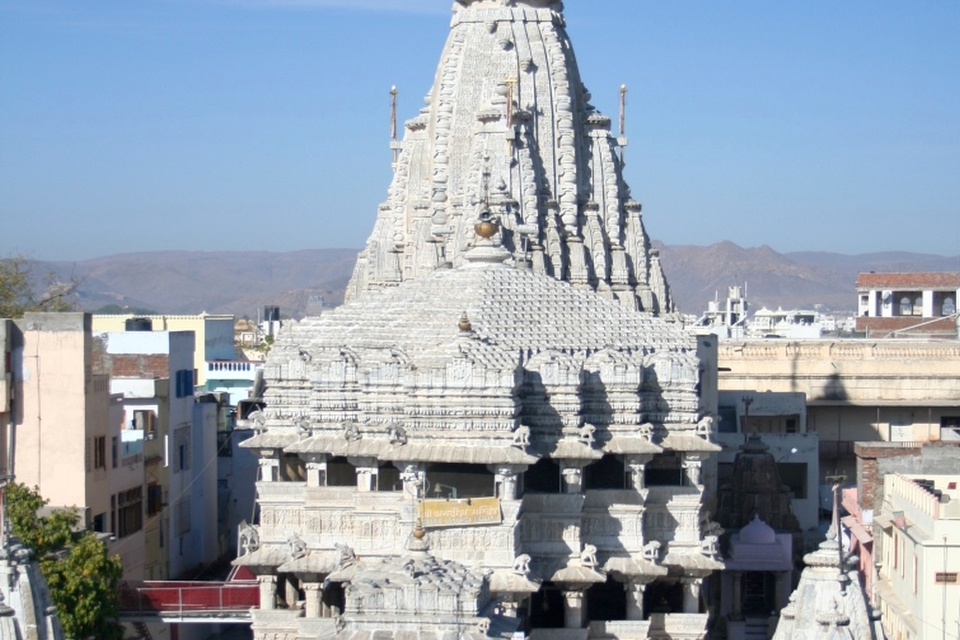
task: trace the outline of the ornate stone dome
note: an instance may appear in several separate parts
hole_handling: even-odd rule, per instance
[[[345,423],[355,423],[366,436],[385,437],[387,424],[402,424],[406,432],[444,430],[449,443],[498,437],[509,445],[521,423],[558,437],[586,422],[599,427],[598,438],[610,439],[620,429],[634,438],[641,420],[663,428],[695,430],[698,417],[696,340],[676,325],[658,317],[633,311],[595,293],[503,263],[508,254],[497,243],[480,239],[459,268],[438,269],[413,282],[375,292],[325,314],[287,327],[276,342],[265,367],[267,423],[272,429],[294,426],[297,422],[316,433],[341,431]],[[572,403],[570,416],[563,416],[565,402]],[[555,389],[548,400],[544,388]]]
[[[774,530],[760,519],[758,514],[752,521],[740,530],[740,542],[747,544],[772,544],[776,542],[776,534]]]

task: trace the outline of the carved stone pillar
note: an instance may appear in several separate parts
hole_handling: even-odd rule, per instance
[[[276,482],[279,478],[279,459],[277,456],[268,454],[259,458],[260,481],[265,482]]]
[[[562,470],[562,474],[565,486],[565,492],[568,494],[577,494],[581,492],[582,488],[582,467],[578,466],[564,466]]]
[[[652,459],[652,455],[638,455],[628,456],[627,463],[630,471],[634,489],[642,492],[645,488],[645,482],[644,477],[646,464]]]
[[[646,587],[646,583],[636,582],[632,582],[625,583],[624,587],[627,597],[627,602],[626,619],[632,621],[639,621],[644,619],[643,600],[644,594]]]
[[[583,627],[584,611],[584,589],[576,588],[567,590],[563,592],[564,600],[564,627],[578,629]]]
[[[701,457],[694,453],[687,452],[683,454],[683,458],[682,465],[686,474],[687,480],[690,486],[701,487]]]
[[[307,476],[307,486],[311,487],[326,486],[327,467],[326,456],[320,456],[322,457],[310,456],[305,464]]]
[[[376,490],[376,484],[378,469],[377,460],[368,458],[348,458],[348,461],[356,467],[356,474],[357,488],[358,492],[371,492]]]
[[[288,575],[285,581],[285,588],[284,599],[288,609],[293,609],[297,608],[299,598],[298,581],[293,575]]]
[[[738,571],[731,572],[732,593],[731,597],[732,603],[732,610],[731,619],[738,620],[742,619],[742,573]]]
[[[307,582],[303,584],[306,596],[305,605],[305,618],[317,618],[321,617],[322,584],[314,582]]]
[[[517,500],[517,475],[522,470],[512,466],[502,466],[495,469],[495,481],[499,487],[498,496],[501,500],[510,501]]]
[[[700,591],[702,582],[702,578],[685,577],[680,579],[683,586],[683,599],[684,613],[691,614],[700,613]]]
[[[258,579],[260,594],[260,610],[272,610],[276,608],[276,591],[277,577],[274,575],[260,575]]]
[[[401,472],[400,476],[403,484],[403,488],[405,493],[416,498],[422,497],[425,475],[419,464],[412,463],[398,464],[397,465]]]

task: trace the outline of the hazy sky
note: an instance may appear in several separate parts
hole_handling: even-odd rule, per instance
[[[46,259],[79,259],[115,253],[158,249],[273,250],[363,246],[390,181],[389,87],[399,86],[401,120],[416,114],[431,83],[449,24],[450,0],[0,0],[0,256],[18,252]],[[895,249],[956,255],[960,249],[960,1],[721,0],[567,0],[566,18],[585,81],[599,109],[615,116],[619,85],[629,85],[627,177],[651,235],[669,244],[707,244],[727,239],[743,246],[768,244],[778,251],[823,250],[856,253]]]

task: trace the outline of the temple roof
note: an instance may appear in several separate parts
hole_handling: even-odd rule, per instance
[[[740,541],[746,544],[772,544],[776,542],[776,533],[773,528],[768,525],[760,519],[759,515],[755,515],[753,520],[741,529],[739,533],[739,537]]]
[[[502,264],[466,263],[459,268],[435,270],[409,286],[380,290],[318,317],[307,318],[283,332],[284,343],[295,342],[307,350],[338,349],[348,343],[353,350],[394,348],[446,360],[456,354],[479,360],[492,367],[514,367],[517,354],[524,350],[526,359],[549,349],[559,353],[598,351],[606,348],[633,349],[639,357],[660,348],[686,347],[692,353],[696,347],[692,338],[677,325],[646,314],[637,313],[609,299],[555,280],[541,277],[531,271]],[[461,332],[458,323],[465,311],[471,326],[470,332]]]
[[[482,209],[489,207],[503,225],[502,238],[513,259],[531,262],[533,270],[595,290],[608,292],[627,306],[655,313],[674,311],[668,287],[641,220],[640,205],[634,201],[622,176],[623,162],[620,149],[627,141],[612,134],[610,118],[596,112],[580,76],[562,13],[562,2],[547,0],[464,0],[455,4],[450,33],[437,68],[436,77],[419,115],[406,123],[403,140],[392,143],[398,153],[388,197],[380,207],[374,230],[360,255],[347,292],[347,300],[361,299],[370,291],[423,277],[448,263],[459,265],[471,242],[473,225]]]
[[[655,453],[665,448],[690,451],[714,451],[716,447],[696,431],[698,363],[695,338],[667,319],[629,309],[607,297],[513,265],[498,237],[476,239],[459,267],[437,270],[403,285],[374,292],[323,315],[288,326],[275,343],[264,369],[267,431],[243,443],[244,447],[407,461],[441,460],[480,464],[531,464],[537,455],[591,460],[604,453]],[[515,433],[522,423],[555,435],[551,438],[523,442]],[[637,434],[642,419],[659,425],[653,443]],[[443,442],[412,437],[416,431],[444,431]]]

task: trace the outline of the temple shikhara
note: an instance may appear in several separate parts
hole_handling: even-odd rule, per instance
[[[673,319],[670,292],[641,220],[641,211],[623,179],[622,137],[611,132],[611,120],[591,107],[565,29],[561,2],[547,0],[460,0],[454,5],[450,33],[425,105],[394,144],[394,178],[340,308],[285,328],[272,349],[264,373],[264,406],[240,422],[257,433],[243,444],[259,455],[258,522],[243,529],[237,561],[259,577],[261,598],[252,626],[257,640],[343,639],[418,640],[501,638],[581,639],[704,638],[708,626],[704,578],[723,566],[704,502],[703,465],[719,447],[710,441],[716,404],[715,341],[687,333]]]

